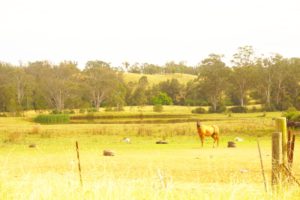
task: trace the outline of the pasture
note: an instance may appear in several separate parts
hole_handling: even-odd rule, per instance
[[[271,184],[271,135],[274,130],[273,117],[280,116],[282,113],[268,113],[234,114],[230,117],[222,114],[189,115],[186,107],[179,108],[169,107],[159,116],[154,117],[156,121],[149,123],[143,119],[137,119],[128,115],[134,115],[134,110],[117,113],[106,113],[102,111],[96,115],[116,116],[113,118],[109,117],[110,123],[100,123],[100,121],[53,125],[42,125],[34,123],[31,119],[34,113],[28,113],[23,117],[16,118],[10,117],[0,117],[0,199],[272,199]],[[206,137],[203,149],[196,131],[196,119],[202,120],[204,124],[217,124],[220,128],[220,143],[219,148],[212,148],[213,140]],[[285,188],[276,199],[299,199],[300,195],[299,188],[292,184],[289,188]],[[258,137],[260,142],[269,192],[265,193],[256,140]],[[300,152],[299,138],[297,138],[295,150],[295,160],[293,168],[296,177],[300,179],[300,159],[298,159]],[[179,123],[160,121],[173,115],[186,114],[192,121],[183,121]],[[80,186],[75,146],[75,141],[79,142],[80,157],[82,172],[83,186]],[[233,140],[236,136],[243,138],[244,142],[237,142],[237,148],[227,148],[227,142]],[[103,149],[110,149],[115,152],[115,156],[111,157],[102,156]],[[153,113],[145,107],[143,114],[153,117]],[[121,142],[123,137],[128,137],[132,140],[130,144]],[[119,123],[118,115],[124,115],[126,123]],[[168,140],[168,144],[155,144],[156,140]],[[29,148],[29,144],[35,144],[36,148]]]
[[[188,74],[175,73],[169,74],[144,74],[128,73],[124,73],[124,79],[126,83],[130,82],[138,82],[138,81],[142,76],[146,76],[149,83],[151,85],[159,84],[161,81],[162,80],[168,80],[177,79],[181,84],[185,84],[190,81],[192,81],[197,78],[197,76]]]

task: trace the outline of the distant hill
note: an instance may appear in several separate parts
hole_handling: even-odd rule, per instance
[[[190,81],[198,77],[194,75],[177,73],[171,74],[144,74],[128,73],[124,73],[124,79],[126,83],[131,82],[129,81],[136,82],[143,76],[147,76],[149,84],[152,85],[157,84],[160,82],[173,79],[173,78],[177,79],[180,83],[185,84]]]

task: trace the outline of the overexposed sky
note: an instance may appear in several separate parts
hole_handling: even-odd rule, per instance
[[[15,63],[39,60],[47,60],[57,63],[63,60],[69,60],[78,61],[81,68],[85,65],[86,61],[97,59],[112,63],[115,66],[119,66],[122,62],[127,61],[132,64],[136,62],[147,62],[161,65],[169,61],[186,61],[188,65],[195,65],[211,53],[225,54],[225,60],[230,60],[239,46],[252,45],[258,54],[279,53],[286,57],[300,56],[300,0],[294,0],[0,0],[0,61]]]

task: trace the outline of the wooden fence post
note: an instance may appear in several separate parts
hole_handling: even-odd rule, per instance
[[[77,157],[78,165],[79,175],[81,187],[83,185],[81,173],[81,166],[80,162],[79,149],[78,141],[76,141],[76,147]]]
[[[274,132],[272,136],[272,183],[273,189],[275,189],[274,186],[276,186],[276,185],[280,187],[282,180],[281,166],[283,162],[282,149],[282,133],[280,132]],[[277,188],[278,190],[278,187]]]
[[[278,117],[280,118],[275,118],[275,131],[277,132],[281,132],[282,134],[282,157],[283,163],[286,167],[288,165],[288,161],[287,156],[288,156],[287,151],[288,147],[287,140],[287,129],[286,118],[284,117]]]

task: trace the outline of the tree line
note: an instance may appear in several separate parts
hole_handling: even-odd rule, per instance
[[[211,54],[194,67],[189,67],[182,63],[169,62],[163,67],[150,64],[136,65],[131,65],[127,62],[123,63],[126,69],[117,68],[104,61],[96,60],[87,62],[83,70],[79,69],[76,62],[64,61],[57,65],[46,61],[29,62],[25,66],[21,64],[17,66],[0,61],[0,112],[15,112],[27,110],[51,109],[61,111],[66,109],[93,108],[97,110],[101,107],[112,108],[120,111],[124,105],[173,105],[210,106],[210,112],[223,112],[227,106],[237,106],[241,108],[251,104],[262,104],[265,111],[279,110],[285,110],[291,107],[300,108],[300,58],[285,58],[278,54],[267,57],[256,57],[252,46],[239,47],[232,59],[232,66],[227,66],[222,60],[222,55]],[[149,84],[147,76],[142,76],[137,82],[131,81],[126,83],[123,78],[125,71],[148,74],[178,73],[181,69],[181,73],[196,74],[196,79],[183,85],[178,79],[164,80],[156,84]]]

